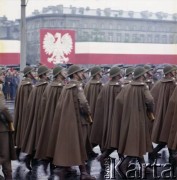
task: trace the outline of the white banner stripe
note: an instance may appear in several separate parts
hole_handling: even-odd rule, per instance
[[[20,53],[20,41],[16,40],[0,40],[0,53]]]
[[[151,54],[164,55],[176,55],[177,53],[177,44],[154,44],[136,43],[111,43],[93,42],[78,42],[80,43],[76,43],[76,47],[75,48],[76,54],[86,54],[84,53],[93,54]]]

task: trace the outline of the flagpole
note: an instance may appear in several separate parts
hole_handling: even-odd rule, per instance
[[[21,0],[21,29],[20,27],[21,33],[20,32],[21,41],[20,56],[20,71],[22,72],[24,69],[26,65],[26,0]],[[22,75],[21,78],[22,80]]]

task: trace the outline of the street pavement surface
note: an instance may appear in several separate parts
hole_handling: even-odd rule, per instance
[[[97,160],[96,158],[91,160],[90,160],[86,163],[87,171],[98,180],[111,179],[123,179],[116,170],[116,163],[117,165],[119,159],[117,153],[118,152],[113,152],[110,157],[112,157],[105,161],[105,171],[102,170],[100,164]],[[56,172],[52,175],[50,175],[50,171],[48,166],[47,173],[46,175],[44,171],[43,172],[43,167],[39,162],[38,165],[31,171],[27,170],[27,169],[23,161],[19,162],[20,161],[12,161],[13,179],[16,180],[59,180],[59,177]],[[156,172],[154,167],[154,173],[146,174],[146,176],[140,175],[138,173],[136,177],[135,174],[134,170],[131,174],[132,177],[127,179],[176,179],[177,174],[172,172],[170,164],[167,164],[168,160],[168,153],[167,148],[164,148],[161,152],[161,156],[158,160],[157,162],[158,166],[162,166],[156,168]],[[77,170],[77,174],[74,176],[67,177],[64,179],[69,180],[79,180],[80,178],[80,173],[78,167],[72,167]],[[14,101],[7,101],[7,105],[12,115],[14,114]],[[100,152],[99,147],[95,147],[94,150],[95,152],[100,154]],[[3,179],[2,171],[0,166],[0,180]],[[23,160],[24,155],[23,152],[20,156],[20,159]],[[146,154],[145,158],[146,164],[148,163],[148,159]],[[139,172],[141,171],[137,171],[135,172]]]

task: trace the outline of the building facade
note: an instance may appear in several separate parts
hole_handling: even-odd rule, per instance
[[[66,8],[61,5],[56,6],[50,6],[42,9],[42,12],[35,10],[30,17],[27,17],[27,61],[30,63],[36,63],[40,58],[40,29],[44,28],[59,29],[68,29],[75,30],[76,34],[76,42],[104,42],[127,43],[140,43],[173,44],[177,44],[177,14],[169,14],[161,12],[153,13],[147,11],[139,12],[139,13],[131,11],[113,10],[107,8],[103,10],[99,9],[81,8],[72,7],[72,6]],[[0,32],[0,38],[6,37],[11,38],[19,38],[19,32],[17,26],[14,21],[14,26],[9,27],[8,31],[3,30],[4,34]],[[4,27],[0,25],[0,30],[4,28]]]

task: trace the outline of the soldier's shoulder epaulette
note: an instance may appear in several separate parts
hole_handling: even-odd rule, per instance
[[[48,82],[46,81],[42,82],[40,82],[34,86],[37,86],[35,87],[40,86],[46,84],[48,84]]]
[[[27,82],[22,82],[21,85],[23,86],[28,85],[33,83],[29,81],[25,81]]]
[[[132,82],[129,84],[136,86],[143,86],[147,84],[143,82],[142,82]]]
[[[76,83],[71,83],[73,84],[68,84],[64,87],[67,89],[73,88],[78,86],[77,85]]]
[[[149,90],[149,87],[146,83],[145,85],[145,89],[148,90]]]
[[[124,88],[126,86],[123,84],[121,84],[121,88]]]

